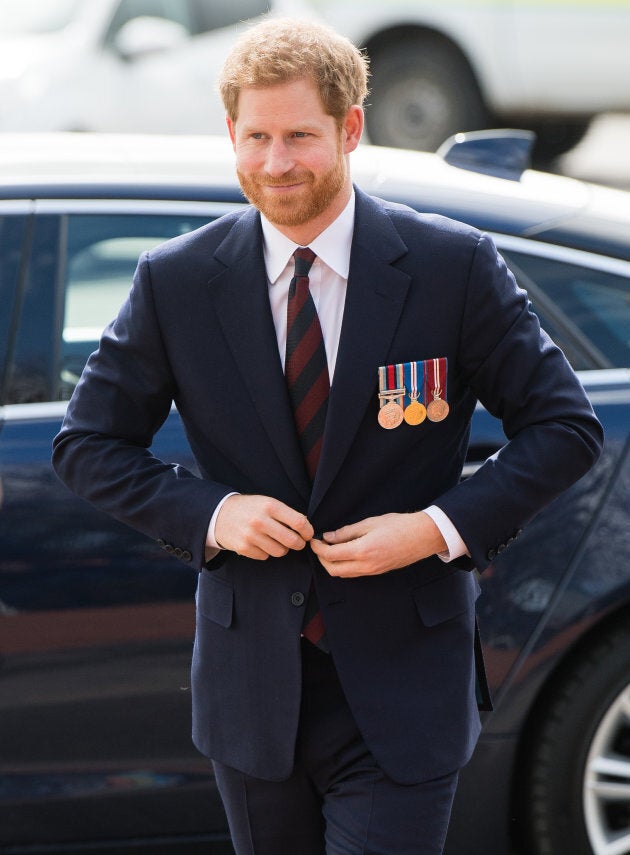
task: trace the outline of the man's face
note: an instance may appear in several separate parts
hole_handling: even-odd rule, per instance
[[[345,123],[341,128],[325,111],[315,84],[309,78],[300,80],[258,88],[244,88],[239,95],[237,121],[227,123],[236,154],[238,177],[245,195],[269,220],[294,239],[308,231],[313,231],[313,237],[333,221],[346,204],[351,186],[346,153],[356,147],[362,126],[361,108],[352,108],[352,142],[348,144],[349,134]],[[355,124],[360,125],[357,136]]]

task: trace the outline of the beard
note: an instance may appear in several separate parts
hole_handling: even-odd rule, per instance
[[[300,226],[316,218],[326,210],[341,191],[346,180],[346,171],[344,157],[340,152],[334,165],[325,173],[319,176],[308,170],[289,172],[279,178],[275,178],[265,173],[244,174],[237,169],[238,178],[243,192],[249,201],[272,223],[279,226],[291,227]],[[288,186],[297,183],[301,184],[300,190],[290,191],[284,196],[267,193],[265,187]]]

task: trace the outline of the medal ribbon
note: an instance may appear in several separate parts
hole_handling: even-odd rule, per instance
[[[404,396],[406,391],[403,384],[403,377],[402,364],[398,365],[390,365],[378,367],[379,387],[379,403],[381,408],[386,405],[389,401],[400,401]]]
[[[378,415],[381,426],[389,428],[397,426],[403,418],[409,425],[419,425],[426,417],[435,422],[441,421],[448,415],[449,409],[447,401],[447,357],[440,357],[427,360],[393,364],[379,367],[379,408],[384,411]]]
[[[422,362],[409,362],[404,364],[404,369],[405,385],[407,390],[407,394],[409,399],[409,403],[419,400],[422,402],[421,391],[418,386],[418,369],[422,374],[424,366]]]
[[[428,403],[435,398],[440,398],[447,401],[447,357],[442,357],[424,361],[424,386],[425,402]]]

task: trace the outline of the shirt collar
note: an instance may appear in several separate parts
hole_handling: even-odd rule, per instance
[[[353,191],[347,204],[338,217],[321,233],[309,245],[318,258],[342,278],[347,279],[349,274],[350,256],[354,225],[355,195]],[[261,214],[264,260],[269,281],[274,284],[283,272],[298,245],[281,233],[265,216]]]

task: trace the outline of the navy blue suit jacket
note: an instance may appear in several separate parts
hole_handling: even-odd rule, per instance
[[[600,449],[601,429],[572,370],[544,333],[489,238],[462,224],[371,198],[357,190],[356,217],[345,311],[319,469],[310,488],[294,427],[269,304],[259,214],[249,207],[158,247],[141,258],[130,296],[87,365],[55,444],[54,461],[58,474],[72,489],[109,513],[173,548],[200,571],[192,673],[194,741],[206,755],[261,778],[282,779],[291,773],[299,709],[301,598],[314,578],[336,667],[357,723],[382,768],[401,784],[430,779],[463,766],[473,749],[480,727],[475,695],[474,612],[479,589],[473,566],[482,572],[496,546],[510,542],[539,509],[590,468]],[[206,566],[204,559],[205,532],[217,503],[229,491],[270,495],[307,514],[317,533],[388,512],[412,512],[435,503],[452,519],[472,555],[447,566],[437,556],[378,577],[342,580],[328,576],[309,549],[260,563],[223,551]],[[377,368],[382,365],[447,356],[450,413],[446,421],[385,430],[378,425]],[[476,399],[502,420],[510,443],[471,477],[459,483]],[[153,457],[148,447],[175,400],[202,477]]]

